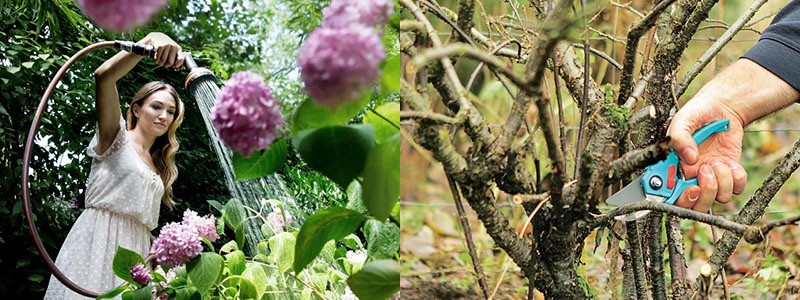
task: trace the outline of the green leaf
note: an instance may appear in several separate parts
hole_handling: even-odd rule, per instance
[[[205,294],[209,289],[215,285],[223,270],[224,260],[221,255],[214,253],[204,252],[187,263],[187,274],[189,279],[201,294]]]
[[[258,294],[257,289],[251,281],[245,278],[240,278],[238,283],[239,291],[239,299],[258,299]]]
[[[390,297],[400,290],[399,282],[400,280],[399,265],[395,260],[377,260],[368,263],[358,272],[350,277],[347,281],[348,285],[354,293],[360,299],[385,299]]]
[[[225,260],[227,264],[228,268],[232,275],[241,275],[245,268],[245,264],[246,260],[244,252],[240,251],[235,251],[225,255]]]
[[[369,257],[375,259],[384,259],[393,258],[398,252],[400,244],[400,229],[395,223],[389,222],[383,222],[373,219],[367,220],[363,229],[367,240],[367,252]]]
[[[366,105],[369,101],[370,97],[368,93],[358,101],[350,102],[343,105],[333,110],[318,106],[310,99],[306,99],[300,106],[294,115],[294,119],[292,125],[292,132],[297,133],[304,130],[328,126],[339,125],[345,124],[363,110]]]
[[[26,62],[22,63],[22,66],[29,69],[33,66],[34,62]]]
[[[381,87],[384,94],[388,93],[399,92],[400,86],[400,62],[399,55],[392,55],[387,58],[382,67]]]
[[[338,126],[333,126],[304,131],[296,134],[292,139],[293,144],[304,161],[311,167],[326,176],[345,189],[351,181],[362,173],[367,156],[374,143],[374,130],[371,125],[362,125]]]
[[[153,285],[149,285],[138,289],[134,291],[133,296],[133,300],[151,300],[152,298],[152,291],[154,287]]]
[[[364,215],[354,211],[339,207],[332,207],[318,211],[307,219],[303,225],[297,237],[295,252],[295,258],[293,267],[297,274],[308,265],[319,253],[327,241],[334,239],[340,239],[354,232],[365,219]]]
[[[96,299],[110,299],[116,297],[129,288],[129,285],[121,285],[97,297]]]
[[[379,220],[384,221],[390,214],[392,209],[399,198],[400,188],[400,173],[399,132],[372,149],[368,155],[364,171],[363,190],[362,199],[370,214]]]
[[[243,223],[246,217],[246,214],[241,201],[235,198],[232,198],[226,203],[225,208],[225,212],[223,213],[223,217],[227,225],[234,230],[236,237],[237,244],[239,249],[243,249],[245,240],[244,229],[244,225]]]
[[[361,184],[357,181],[351,182],[346,191],[348,201],[346,207],[346,208],[362,213],[366,214],[367,210],[362,199],[362,188]]]
[[[271,254],[270,255],[277,265],[280,272],[285,272],[291,268],[294,260],[294,254],[296,239],[293,234],[287,232],[283,232],[269,238],[269,246],[271,250]]]
[[[14,66],[9,66],[6,68],[9,73],[14,74],[20,71],[21,69],[20,67]]]
[[[140,263],[144,264],[144,260],[142,256],[138,253],[120,246],[118,246],[112,264],[113,270],[115,275],[120,278],[126,281],[131,283],[135,283],[130,272],[131,267],[136,264]]]
[[[272,144],[266,151],[262,151],[254,152],[250,157],[246,157],[237,152],[234,152],[232,160],[236,180],[260,178],[271,174],[281,169],[286,161],[287,155],[287,146],[285,140],[281,139]]]
[[[256,299],[261,299],[261,298],[266,290],[268,283],[267,275],[260,263],[248,263],[247,267],[242,275],[242,277],[248,280],[252,283],[255,288],[257,296]]]
[[[358,236],[354,234],[350,234],[341,240],[342,244],[343,244],[349,248],[354,250],[363,248],[363,244]]]
[[[372,125],[375,129],[376,135],[375,133],[376,141],[379,143],[399,132],[400,114],[400,104],[397,102],[388,102],[374,109],[374,111],[368,111],[364,117],[364,123]]]

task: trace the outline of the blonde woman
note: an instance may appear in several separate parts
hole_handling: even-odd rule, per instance
[[[143,57],[122,51],[102,64],[95,72],[96,94],[97,132],[87,148],[87,154],[93,158],[86,191],[86,207],[71,229],[56,259],[56,265],[71,279],[85,288],[100,292],[109,290],[124,282],[113,274],[112,261],[118,246],[133,250],[144,256],[148,254],[151,243],[151,230],[157,226],[160,202],[172,208],[171,187],[177,176],[177,170],[173,159],[178,147],[175,133],[183,118],[184,107],[175,89],[164,82],[152,82],[144,85],[135,95],[124,120],[121,113],[116,83],[140,61]],[[159,33],[152,33],[139,42],[157,47],[155,61],[161,66],[175,68],[183,66],[182,48],[166,35]],[[51,276],[45,299],[88,299],[70,290],[55,278]]]

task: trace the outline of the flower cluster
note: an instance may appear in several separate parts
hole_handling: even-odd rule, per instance
[[[346,259],[351,265],[356,266],[363,266],[367,258],[367,253],[365,249],[362,249],[354,251],[349,249],[346,253]]]
[[[192,258],[198,255],[202,250],[201,242],[196,228],[192,226],[179,223],[172,222],[163,227],[160,234],[151,247],[150,253],[156,257],[156,261],[171,268],[187,263]]]
[[[217,101],[212,114],[212,121],[222,140],[232,149],[249,157],[254,150],[268,148],[277,137],[279,128],[283,125],[284,119],[279,109],[279,104],[273,97],[271,90],[263,81],[262,77],[254,73],[246,71],[234,73],[225,83],[224,87],[217,96]]]
[[[146,23],[162,8],[166,5],[167,0],[77,0],[76,2],[85,15],[93,20],[102,27],[116,31],[129,31]]]
[[[149,270],[145,268],[143,264],[137,263],[131,267],[130,272],[134,281],[139,284],[143,286],[147,285],[152,280],[152,276],[150,275]]]
[[[350,101],[358,100],[371,86],[379,76],[379,65],[385,58],[385,50],[375,26],[384,23],[392,12],[392,3],[388,0],[333,0],[330,5],[323,10],[323,26],[316,29],[301,47],[297,62],[301,70],[301,77],[305,85],[305,90],[318,105],[332,109]]]
[[[333,0],[330,5],[323,10],[323,26],[329,28],[341,28],[349,26],[354,23],[359,23],[371,27],[381,24],[386,22],[393,10],[393,3],[389,0]]]
[[[284,232],[284,226],[292,224],[293,220],[292,216],[288,212],[282,211],[284,212],[278,211],[273,211],[267,215],[267,219],[271,225],[275,233],[279,233]],[[285,220],[283,219],[285,215]]]
[[[213,242],[217,240],[219,236],[216,230],[215,218],[212,214],[206,217],[201,217],[195,212],[189,209],[184,212],[182,224],[191,226],[197,231],[198,235],[202,237],[207,239],[208,241]]]

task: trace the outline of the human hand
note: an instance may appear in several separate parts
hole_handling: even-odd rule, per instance
[[[685,178],[697,178],[699,186],[692,186],[686,189],[675,203],[678,206],[701,212],[708,212],[715,199],[724,204],[731,200],[733,194],[741,194],[744,190],[747,177],[746,171],[739,162],[741,157],[743,134],[743,122],[741,117],[732,109],[723,102],[716,99],[700,96],[691,100],[677,112],[672,121],[668,130],[668,134],[671,138],[670,145],[681,159],[681,166]],[[713,134],[698,147],[691,134],[706,124],[722,119],[730,119],[730,127],[728,131]]]
[[[143,43],[154,46],[156,50],[154,59],[156,63],[164,67],[178,69],[184,64],[184,54],[182,51],[182,47],[168,36],[159,32],[152,32],[144,38]]]

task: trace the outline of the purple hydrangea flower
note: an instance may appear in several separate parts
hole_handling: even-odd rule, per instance
[[[213,123],[223,141],[232,149],[248,156],[255,150],[268,148],[278,135],[278,130],[285,121],[279,109],[279,103],[273,98],[271,90],[263,81],[262,77],[254,73],[245,71],[234,73],[225,83],[224,87],[217,96],[217,102],[213,111],[212,118]]]
[[[301,71],[301,77],[305,84],[305,90],[318,105],[329,108],[335,108],[349,101],[358,100],[379,76],[379,65],[385,58],[385,50],[378,35],[373,29],[363,26],[352,26],[347,28],[337,29],[322,27],[316,29],[301,48],[297,61]]]
[[[329,28],[340,28],[347,27],[355,23],[359,23],[368,27],[373,27],[379,24],[385,23],[388,18],[392,13],[394,4],[389,0],[333,0],[329,6],[323,9],[323,26]]]
[[[152,280],[152,276],[142,263],[137,263],[131,267],[130,272],[134,281],[139,284],[143,286],[148,284]]]
[[[201,217],[195,212],[189,209],[184,212],[182,224],[191,226],[196,229],[197,233],[202,237],[212,242],[216,241],[219,237],[219,236],[216,230],[215,217],[212,215],[205,217]]]
[[[85,14],[103,28],[110,29],[116,31],[128,31],[145,24],[162,8],[166,5],[167,0],[76,0],[77,4]]]
[[[202,251],[202,247],[200,239],[195,228],[191,226],[173,222],[163,227],[159,236],[154,242],[151,248],[150,253],[156,256],[157,262],[172,268],[186,263],[192,258],[196,256]]]
[[[273,211],[267,215],[267,219],[276,233],[284,232],[284,225],[291,225],[293,221],[292,216],[287,212],[282,213],[278,211]],[[283,219],[285,214],[285,220]]]

